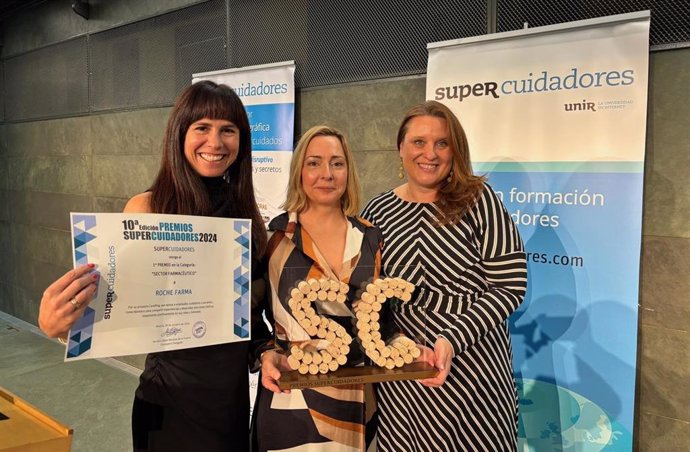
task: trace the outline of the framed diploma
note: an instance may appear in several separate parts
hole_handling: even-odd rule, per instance
[[[155,214],[71,213],[71,223],[74,266],[92,263],[100,274],[96,296],[69,332],[65,361],[173,350],[250,340],[251,220]]]

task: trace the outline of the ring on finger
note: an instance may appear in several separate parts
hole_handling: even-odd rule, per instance
[[[72,297],[69,301],[73,306],[75,311],[79,309],[80,308],[80,304],[76,299],[76,297]]]

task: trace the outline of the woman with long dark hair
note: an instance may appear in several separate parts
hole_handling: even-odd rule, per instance
[[[148,191],[135,196],[126,204],[124,212],[196,215],[233,218],[247,218],[252,220],[252,259],[258,263],[266,247],[266,233],[255,199],[252,181],[250,128],[246,112],[238,96],[229,87],[203,80],[187,88],[180,95],[170,115],[164,139],[162,161],[156,180]],[[249,433],[248,362],[253,360],[250,343],[245,341],[225,344],[149,354],[135,396],[132,419],[134,451],[214,451],[249,450]],[[49,287],[42,297],[38,324],[49,337],[65,338],[70,327],[81,315],[95,293],[95,278],[92,266],[86,265],[68,272]],[[252,336],[254,340],[268,334],[265,324],[252,315]],[[253,274],[261,276],[262,272],[253,265]],[[231,276],[218,274],[219,278]]]

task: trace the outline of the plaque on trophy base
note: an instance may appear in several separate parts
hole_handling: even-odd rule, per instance
[[[398,368],[390,369],[383,367],[366,366],[362,367],[341,367],[334,371],[324,374],[308,375],[302,375],[298,371],[284,372],[279,381],[279,386],[281,390],[301,389],[313,387],[346,385],[417,379],[432,378],[438,373],[437,369],[424,362],[415,362]]]

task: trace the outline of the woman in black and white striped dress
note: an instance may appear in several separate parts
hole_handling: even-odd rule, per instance
[[[376,197],[366,207],[362,215],[379,227],[384,236],[383,269],[388,275],[401,277],[418,285],[414,300],[394,313],[397,322],[406,334],[429,346],[425,357],[440,371],[436,377],[425,380],[381,383],[378,389],[379,415],[378,447],[380,451],[483,451],[492,452],[515,451],[517,440],[517,398],[512,369],[512,350],[506,319],[520,304],[525,294],[527,277],[525,255],[519,234],[498,196],[482,178],[472,174],[467,141],[459,121],[448,108],[438,102],[430,101],[413,108],[406,115],[399,130],[397,142],[403,167],[409,182]]]

